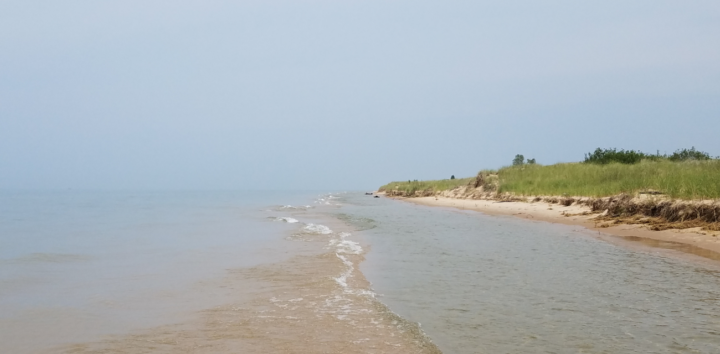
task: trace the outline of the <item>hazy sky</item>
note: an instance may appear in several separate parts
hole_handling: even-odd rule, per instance
[[[583,154],[600,146],[666,152],[691,146],[720,156],[720,1],[605,0],[601,1],[353,1],[310,0],[280,1],[68,1],[0,1],[0,189],[28,188],[311,189],[371,189],[391,180],[430,179],[474,175],[479,169],[507,166],[518,152],[543,164],[582,160]]]

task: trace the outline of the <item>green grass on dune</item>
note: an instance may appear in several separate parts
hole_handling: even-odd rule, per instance
[[[413,194],[416,191],[424,191],[429,189],[435,191],[449,190],[463,185],[467,185],[470,181],[474,180],[474,177],[470,178],[447,179],[439,180],[415,181],[408,181],[392,182],[380,187],[378,191],[397,190],[409,194]]]
[[[673,198],[686,199],[720,199],[720,160],[710,160],[708,161],[690,161],[682,162],[660,161],[645,161],[635,164],[625,164],[613,163],[604,165],[580,163],[570,163],[545,166],[535,165],[525,165],[521,167],[507,167],[499,171],[500,183],[499,192],[508,192],[520,195],[559,195],[601,197],[615,195],[622,193],[633,193],[649,189],[661,192]]]
[[[720,160],[674,162],[666,160],[654,161],[645,161],[635,164],[610,163],[606,164],[568,163],[545,166],[537,165],[529,165],[506,167],[497,171],[499,182],[498,192],[526,195],[605,197],[623,193],[632,194],[642,191],[651,190],[660,192],[672,198],[689,200],[694,199],[720,199]],[[393,182],[379,188],[382,190],[395,190],[411,195],[418,191],[443,191],[466,185],[476,178],[467,178],[421,181],[409,181]],[[496,171],[484,171],[491,174]]]

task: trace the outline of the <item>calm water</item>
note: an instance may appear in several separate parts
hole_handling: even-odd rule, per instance
[[[427,334],[445,353],[720,353],[720,271],[715,265],[618,247],[592,237],[585,231],[574,231],[573,227],[528,221],[507,217],[491,217],[479,213],[427,207],[386,199],[352,195],[344,197],[345,206],[336,212],[339,217],[356,225],[372,248],[361,268],[382,301],[406,319],[420,323]]]
[[[225,269],[281,260],[285,255],[277,249],[286,231],[295,227],[285,222],[268,222],[266,208],[288,204],[313,202],[315,193],[219,192],[0,192],[0,351],[17,353],[30,352],[57,344],[86,341],[102,335],[118,333],[179,321],[197,311],[227,301],[227,296],[212,287],[197,286],[201,282],[224,276]]]
[[[373,292],[368,292],[361,273],[352,273],[364,255],[366,260],[358,265],[382,302],[408,321],[421,323],[423,331],[446,353],[720,353],[720,267],[714,263],[612,245],[573,227],[424,206],[355,194],[341,194],[330,203],[314,193],[167,192],[163,193],[0,192],[0,351],[14,353],[38,352],[65,343],[90,343],[113,333],[118,340],[97,344],[110,351],[131,353],[145,351],[129,333],[166,336],[166,329],[152,329],[163,324],[190,324],[200,331],[177,332],[175,338],[182,339],[194,332],[235,339],[239,349],[245,342],[258,352],[285,352],[290,347],[296,352],[316,352],[323,344],[307,343],[307,330],[317,330],[314,338],[324,338],[326,327],[333,327],[333,346],[361,352],[384,345],[412,352],[411,341],[400,340],[393,317],[383,323]],[[252,301],[241,302],[243,278],[223,278],[230,274],[245,274],[262,286]],[[180,352],[197,344],[195,339],[166,348],[166,352]],[[236,328],[204,326],[220,322],[227,314]],[[208,340],[202,353],[216,353],[217,340]],[[243,337],[241,332],[268,333],[268,337]],[[297,206],[312,204],[311,208],[286,208],[287,203]],[[198,313],[205,313],[212,321],[198,320]],[[202,312],[217,305],[226,311]],[[310,256],[298,257],[300,249],[307,249]]]

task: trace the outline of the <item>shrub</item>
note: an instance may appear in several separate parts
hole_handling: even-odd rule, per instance
[[[585,155],[584,163],[606,164],[615,162],[616,163],[633,164],[638,163],[644,159],[656,159],[657,157],[653,155],[648,155],[639,151],[628,150],[606,149],[597,148],[594,152]]]
[[[647,154],[640,151],[609,149],[604,149],[598,148],[593,152],[585,155],[584,163],[604,164],[613,163],[636,164],[643,160],[649,160],[653,161],[668,160],[675,162],[686,161],[704,161],[713,159],[707,152],[698,151],[693,147],[689,149],[680,149],[676,151],[670,156],[657,154]]]
[[[712,159],[708,153],[696,150],[692,146],[691,149],[680,149],[676,151],[668,157],[669,160],[674,161],[701,160],[708,160]]]

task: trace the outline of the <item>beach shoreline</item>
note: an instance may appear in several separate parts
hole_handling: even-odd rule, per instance
[[[699,228],[683,229],[672,229],[660,231],[651,230],[639,224],[619,224],[609,226],[597,223],[593,219],[600,214],[589,214],[590,210],[588,206],[574,204],[569,206],[544,202],[533,202],[461,199],[438,196],[429,197],[387,197],[394,199],[427,206],[452,208],[477,211],[488,215],[505,216],[510,216],[537,221],[579,226],[591,231],[596,231],[602,235],[616,236],[628,241],[638,241],[648,246],[676,250],[714,260],[720,262],[720,232],[706,231]],[[384,193],[376,193],[384,196]]]

